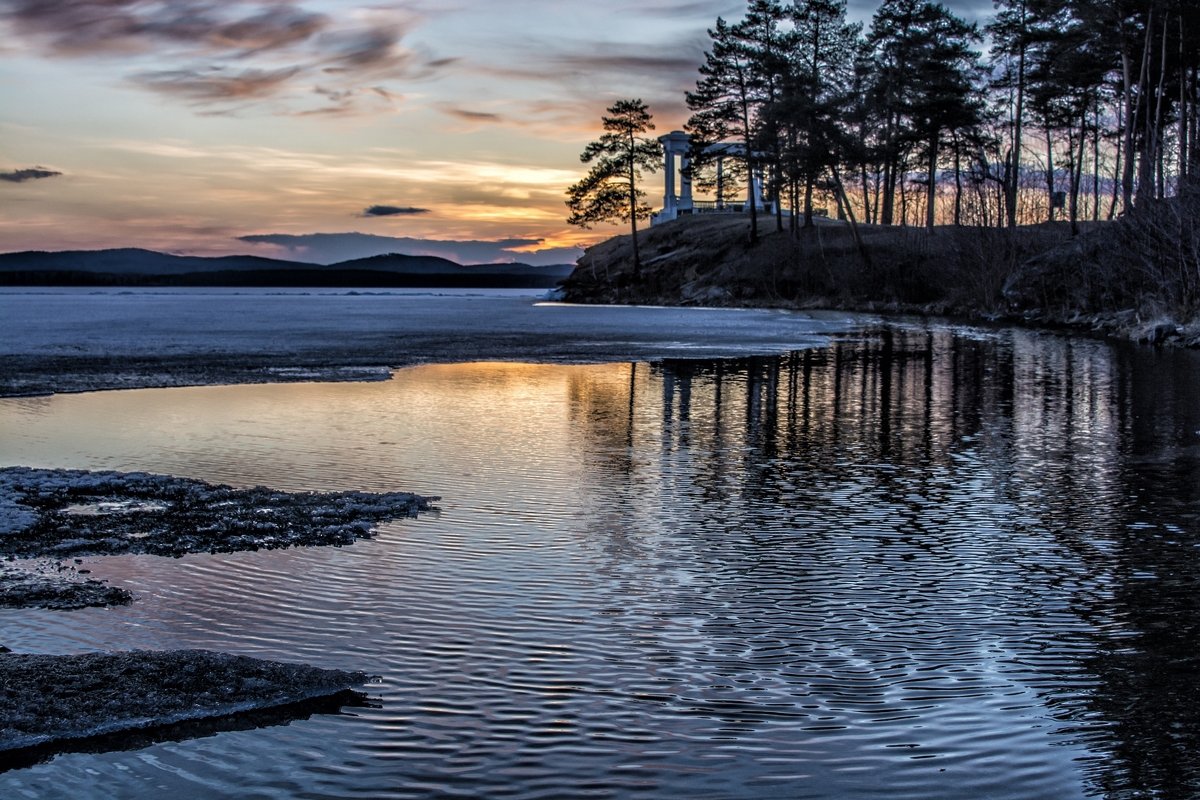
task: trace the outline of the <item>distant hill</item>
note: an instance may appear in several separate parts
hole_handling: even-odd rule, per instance
[[[440,257],[391,254],[323,265],[250,256],[199,257],[174,255],[139,249],[128,248],[93,251],[27,252],[0,254],[0,285],[162,286],[405,287],[552,288],[569,275],[575,265],[533,266],[519,263],[464,266]]]
[[[31,251],[0,254],[0,273],[21,272],[62,272],[99,273],[117,275],[175,275],[206,271],[251,269],[260,270],[286,269],[310,265],[255,256],[232,256],[214,257],[180,256],[133,248],[89,251],[61,251],[57,252]]]

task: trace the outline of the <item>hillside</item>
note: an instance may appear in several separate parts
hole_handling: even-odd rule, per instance
[[[438,257],[391,254],[324,265],[247,256],[200,257],[174,255],[130,248],[94,251],[26,252],[0,254],[0,285],[48,285],[73,286],[138,285],[142,286],[421,287],[500,288],[550,288],[571,273],[572,265],[537,267],[524,264],[493,264],[466,266]]]
[[[1143,340],[1200,344],[1200,328],[1196,304],[1178,293],[1169,282],[1132,257],[1149,226],[1132,220],[1085,226],[1082,235],[1072,238],[1068,224],[1027,226],[1014,230],[972,227],[908,228],[859,225],[861,246],[847,223],[822,219],[814,229],[776,233],[774,219],[759,220],[759,243],[749,245],[747,217],[713,215],[686,217],[639,232],[642,272],[634,276],[629,235],[619,236],[588,249],[563,287],[566,299],[576,302],[815,308],[950,315],[1081,327]]]
[[[231,256],[215,257],[181,256],[134,248],[121,248],[93,251],[29,251],[0,254],[0,275],[21,272],[35,273],[70,272],[118,275],[178,275],[198,272],[247,269],[264,270],[289,269],[297,266],[296,262],[252,256]]]

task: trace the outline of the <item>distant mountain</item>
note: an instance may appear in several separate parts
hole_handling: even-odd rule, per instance
[[[469,268],[448,259],[435,256],[414,256],[399,254],[387,254],[343,261],[328,265],[325,269],[365,270],[409,274],[435,274],[458,273]]]
[[[202,257],[173,255],[129,248],[96,251],[26,252],[0,254],[0,285],[138,285],[171,286],[279,286],[550,288],[569,275],[575,266],[567,264],[541,267],[524,264],[489,264],[466,266],[438,257],[389,254],[324,265],[249,256]]]
[[[312,266],[303,263],[252,256],[229,256],[215,257],[181,256],[134,248],[123,248],[91,251],[29,251],[0,254],[0,272],[87,272],[117,275],[174,275],[205,271],[250,269],[259,270],[286,269]]]

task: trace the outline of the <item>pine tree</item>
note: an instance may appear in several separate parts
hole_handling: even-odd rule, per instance
[[[781,201],[783,148],[781,119],[770,111],[780,102],[783,83],[789,70],[789,54],[795,38],[780,27],[789,14],[777,0],[749,0],[746,17],[734,27],[735,34],[742,43],[749,62],[750,89],[757,111],[758,124],[756,137],[750,144],[764,156],[760,160],[768,178],[767,183],[775,215],[777,231],[782,231],[782,205]]]
[[[798,174],[796,178],[804,183],[804,226],[812,227],[812,202],[813,188],[822,175],[839,161],[841,152],[846,149],[847,109],[853,77],[854,57],[858,49],[861,26],[846,23],[846,0],[795,0],[792,11],[794,49],[784,113],[797,129],[794,152]]]
[[[607,109],[608,116],[601,117],[605,132],[599,139],[588,144],[580,157],[582,164],[594,164],[584,179],[568,188],[566,204],[571,212],[567,222],[586,229],[600,222],[630,222],[631,228],[635,278],[640,272],[641,267],[637,236],[637,220],[649,218],[652,209],[644,202],[645,193],[638,188],[642,171],[655,172],[662,160],[662,148],[658,141],[641,135],[655,128],[648,107],[639,99],[619,101]]]
[[[995,0],[998,12],[986,29],[992,41],[992,61],[998,72],[992,88],[1010,92],[1008,131],[1009,138],[1007,150],[1004,155],[1004,169],[1001,183],[1004,194],[1004,209],[1007,225],[1011,228],[1017,225],[1017,211],[1023,149],[1027,78],[1027,59],[1032,30],[1032,23],[1029,7],[1030,0]]]
[[[934,221],[938,161],[945,144],[944,134],[970,127],[981,119],[981,102],[975,89],[979,57],[971,48],[980,38],[977,30],[939,4],[925,0],[885,0],[874,16],[869,40],[875,50],[875,84],[873,94],[884,120],[883,138],[885,162],[883,224],[892,224],[895,186],[903,177],[903,154],[918,151],[927,169],[926,190],[926,225],[931,228]]]
[[[693,113],[684,127],[694,140],[690,159],[694,169],[701,169],[718,155],[716,145],[732,145],[720,149],[720,157],[740,160],[747,185],[747,203],[750,214],[749,242],[757,242],[757,203],[755,178],[759,165],[753,144],[758,137],[759,109],[760,99],[755,93],[755,77],[752,72],[750,51],[741,34],[721,18],[717,18],[716,27],[707,31],[713,44],[699,70],[701,77],[694,92],[687,92],[686,103]]]
[[[1033,0],[1032,7],[1039,18],[1031,36],[1027,80],[1029,109],[1047,133],[1047,187],[1049,198],[1049,217],[1053,220],[1056,193],[1054,141],[1058,133],[1066,138],[1065,162],[1068,174],[1069,220],[1076,231],[1084,149],[1091,126],[1090,115],[1097,102],[1116,54],[1108,48],[1096,28],[1085,24],[1073,14],[1069,4],[1056,0]]]

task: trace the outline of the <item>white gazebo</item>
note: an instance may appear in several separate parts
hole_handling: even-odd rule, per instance
[[[716,153],[717,187],[717,201],[697,201],[693,199],[691,178],[689,174],[691,139],[684,131],[676,130],[657,138],[664,148],[664,193],[662,209],[651,216],[651,224],[669,221],[686,214],[745,210],[747,205],[743,203],[727,204],[722,200],[723,162],[725,154],[740,154],[744,145],[737,143],[720,143],[709,146],[707,152]],[[764,209],[761,175],[755,174],[747,202],[754,202],[758,209]],[[678,175],[679,195],[676,194],[676,179]]]

